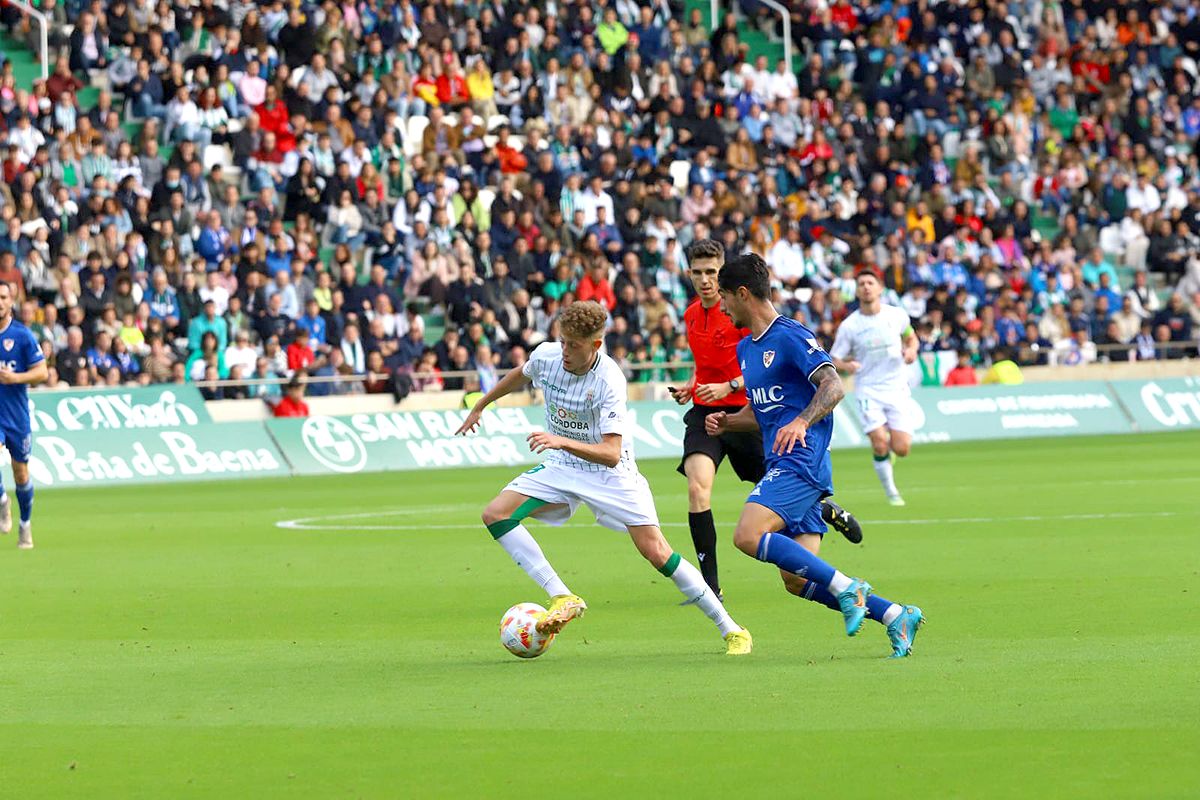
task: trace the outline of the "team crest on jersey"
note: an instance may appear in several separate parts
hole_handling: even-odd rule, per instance
[[[768,350],[763,352],[763,364],[764,368],[769,368],[773,362],[775,355],[775,350]]]
[[[589,390],[586,394],[586,402],[591,403],[593,399],[594,395],[593,391]]]
[[[3,343],[4,351],[11,351],[14,345],[14,341],[11,339],[6,339]]]

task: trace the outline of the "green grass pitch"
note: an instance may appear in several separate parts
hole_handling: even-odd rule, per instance
[[[784,594],[774,569],[735,553],[727,537],[748,488],[721,472],[714,504],[723,533],[721,562],[729,609],[756,636],[753,656],[728,660],[714,629],[622,539],[581,517],[564,529],[530,526],[563,576],[592,606],[539,660],[523,662],[502,651],[496,634],[500,615],[511,603],[544,598],[478,524],[478,511],[513,472],[496,469],[41,493],[37,497],[35,552],[17,552],[13,534],[0,540],[0,796],[9,797],[816,797],[1195,797],[1200,787],[1200,435],[1191,433],[921,446],[896,469],[908,507],[887,507],[865,451],[835,453],[836,497],[865,521],[866,543],[856,548],[832,534],[823,554],[846,572],[866,576],[885,597],[922,604],[931,619],[909,660],[888,662],[885,633],[870,621],[856,640],[844,637],[840,616]],[[690,558],[685,487],[672,462],[643,463],[673,545]]]

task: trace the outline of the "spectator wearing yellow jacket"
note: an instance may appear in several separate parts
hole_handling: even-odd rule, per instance
[[[477,58],[474,63],[467,77],[466,82],[472,110],[484,118],[485,125],[492,116],[498,115],[497,105],[494,98],[495,90],[493,79],[486,62],[483,58]]]
[[[596,28],[596,36],[603,50],[611,56],[616,54],[627,42],[629,38],[629,33],[625,26],[618,20],[616,11],[614,7],[610,6],[604,12],[603,22]]]

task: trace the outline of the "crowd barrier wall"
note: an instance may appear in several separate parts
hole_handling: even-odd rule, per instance
[[[456,409],[410,411],[369,409],[351,415],[227,422],[214,421],[195,387],[171,385],[95,392],[31,392],[32,452],[30,471],[37,486],[50,488],[295,475],[332,475],[387,471],[418,471],[500,465],[518,466],[536,463],[541,458],[529,452],[524,437],[542,427],[542,406],[500,407],[485,411],[479,433],[469,437],[453,436],[467,412]],[[1050,382],[1019,385],[913,389],[913,396],[926,418],[915,437],[920,443],[1200,429],[1200,377],[1135,380]],[[630,403],[631,434],[638,459],[676,458],[681,451],[684,407],[662,401]],[[869,446],[858,422],[857,399],[851,391],[835,412],[834,449]],[[8,480],[12,480],[6,450],[3,459]]]

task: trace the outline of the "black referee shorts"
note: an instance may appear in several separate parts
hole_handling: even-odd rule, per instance
[[[708,414],[719,412],[735,413],[738,408],[694,405],[684,416],[685,430],[683,456],[676,471],[685,475],[684,464],[689,456],[700,452],[710,457],[717,468],[727,455],[739,479],[756,484],[764,475],[764,454],[760,432],[729,432],[717,437],[710,437],[705,430],[705,419]]]

